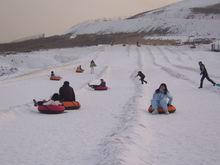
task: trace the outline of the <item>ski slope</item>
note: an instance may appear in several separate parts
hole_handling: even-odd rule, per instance
[[[12,66],[18,68],[18,72],[0,77],[0,98],[1,102],[0,109],[0,159],[2,165],[44,165],[119,165],[172,165],[201,164],[218,165],[220,161],[220,110],[220,88],[212,86],[208,81],[204,79],[204,89],[198,89],[200,79],[198,61],[203,61],[212,79],[220,83],[220,57],[219,53],[210,52],[207,48],[202,46],[192,49],[187,47],[145,46],[138,47],[129,45],[125,46],[118,45],[112,46],[105,46],[100,46],[43,51],[0,57],[0,63],[6,67]],[[32,99],[46,99],[59,90],[65,80],[70,82],[75,91],[77,101],[81,102],[81,108],[77,111],[67,111],[61,114],[54,115],[40,114],[33,105]],[[158,88],[161,83],[166,83],[170,92],[174,96],[173,104],[178,108],[174,114],[164,115],[153,115],[146,112],[154,91]],[[105,79],[110,89],[106,91],[93,91],[86,84],[91,83],[99,83],[100,78]],[[138,70],[145,73],[148,84],[142,85],[136,76]],[[54,70],[57,75],[62,76],[62,81],[49,81],[50,70]],[[90,74],[89,63],[93,58],[96,63],[95,74]],[[80,64],[85,69],[85,73],[74,73],[75,68]]]

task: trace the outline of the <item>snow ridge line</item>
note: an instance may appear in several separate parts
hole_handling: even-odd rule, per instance
[[[101,155],[101,159],[97,165],[119,165],[126,164],[125,160],[123,160],[123,152],[126,148],[126,145],[134,143],[133,139],[132,138],[129,134],[133,132],[132,130],[135,125],[136,120],[137,116],[137,106],[138,100],[143,94],[143,87],[140,87],[140,84],[136,81],[135,77],[137,73],[137,70],[133,70],[135,71],[130,75],[130,78],[134,84],[134,93],[133,95],[123,107],[123,111],[118,118],[119,118],[118,126],[113,130],[111,134],[107,136],[104,140],[100,145],[102,149],[100,151]],[[142,58],[139,49],[136,49],[137,53],[137,64],[139,68],[139,70],[142,69],[143,64],[142,63]]]

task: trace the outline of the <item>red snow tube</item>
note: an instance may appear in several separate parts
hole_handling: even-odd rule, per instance
[[[74,110],[79,109],[81,105],[80,104],[78,101],[65,101],[64,100],[63,105],[65,108],[65,110]]]
[[[109,88],[105,86],[106,87],[100,86],[96,86],[98,87],[94,87],[94,90],[107,90]]]
[[[58,81],[63,77],[57,76],[52,76],[51,75],[50,80],[54,80]]]
[[[64,112],[65,108],[63,105],[39,105],[38,107],[38,111],[42,113],[51,114],[56,114]]]
[[[169,105],[168,107],[168,111],[169,113],[173,113],[177,110],[176,109],[173,105]],[[160,106],[158,109],[159,114],[163,114],[164,112],[162,108]],[[152,105],[150,105],[149,109],[148,107],[148,112],[152,113],[153,112],[152,107]]]

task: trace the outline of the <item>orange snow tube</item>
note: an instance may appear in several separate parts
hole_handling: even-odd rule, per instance
[[[76,72],[77,73],[81,73],[85,71],[82,69],[78,69],[77,67]]]
[[[53,80],[58,81],[62,79],[62,77],[58,76],[52,76],[51,75],[50,80]]]
[[[177,110],[176,109],[173,105],[169,105],[168,107],[168,111],[169,113],[173,113]],[[158,113],[161,114],[165,113],[164,112],[162,108],[160,106],[158,109]],[[149,109],[148,107],[148,112],[152,113],[153,112],[152,105],[150,105]]]
[[[79,109],[81,105],[80,104],[78,101],[64,101],[63,103],[63,107],[64,106],[66,110],[74,110]]]

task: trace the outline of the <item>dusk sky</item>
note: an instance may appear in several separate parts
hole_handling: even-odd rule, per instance
[[[0,43],[7,42],[26,37],[43,33],[47,34],[46,36],[63,34],[66,31],[71,27],[77,24],[87,20],[92,20],[106,18],[123,18],[146,11],[164,6],[179,1],[177,0],[0,0]]]

